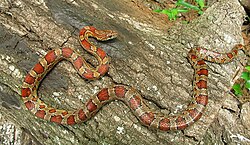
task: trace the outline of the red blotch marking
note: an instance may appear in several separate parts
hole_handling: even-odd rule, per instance
[[[159,122],[159,129],[165,131],[169,131],[170,129],[170,120],[167,118],[164,119]]]
[[[204,65],[205,63],[205,61],[204,60],[201,60],[197,61],[197,64],[200,65]]]
[[[203,75],[208,76],[208,70],[206,69],[202,69],[196,72],[198,75]]]
[[[177,125],[177,129],[181,130],[185,129],[188,125],[183,117],[179,116],[176,121]]]
[[[201,104],[205,106],[208,104],[208,96],[202,95],[200,95],[195,98],[195,99],[198,104]]]
[[[120,98],[126,97],[125,96],[125,94],[127,90],[122,86],[116,86],[115,89],[115,95]]]
[[[90,113],[91,112],[92,112],[96,110],[97,108],[97,107],[92,101],[92,99],[90,99],[86,105],[86,106]]]
[[[54,115],[56,116],[51,116],[50,121],[53,122],[61,124],[62,118],[62,116],[60,115]]]
[[[82,46],[86,49],[89,50],[91,48],[91,44],[85,39],[81,41]]]
[[[28,102],[25,102],[25,106],[26,106],[28,110],[32,110],[35,106],[35,104],[30,101],[26,101]]]
[[[105,101],[109,99],[108,89],[106,88],[102,89],[97,95],[97,96],[100,102],[103,101]]]
[[[31,93],[31,92],[30,88],[22,88],[21,93],[23,98],[24,97],[28,97]]]
[[[68,125],[72,125],[76,123],[74,117],[74,115],[70,115],[67,119],[67,123]]]
[[[140,120],[143,121],[141,122],[147,126],[151,126],[150,125],[155,118],[154,114],[151,112],[148,112],[144,113],[144,114],[140,116]]]
[[[195,55],[191,55],[191,59],[197,59],[197,56]]]
[[[109,65],[102,65],[98,68],[98,73],[99,71],[100,75],[104,75],[109,69]]]
[[[93,79],[94,77],[94,75],[92,71],[88,69],[87,68],[83,74],[82,73],[82,77],[83,77],[87,79]]]
[[[24,81],[29,84],[33,84],[35,80],[36,79],[29,74],[27,74]]]
[[[233,54],[231,53],[227,53],[227,55],[231,60],[233,58]]]
[[[46,59],[48,65],[53,62],[54,62],[57,56],[56,55],[53,49],[52,51],[50,51],[45,55],[45,59]]]
[[[46,114],[47,113],[43,110],[36,110],[38,111],[34,114],[38,117],[44,119],[44,117]]]
[[[89,26],[89,29],[87,29],[93,32],[97,29],[93,26]]]
[[[79,119],[83,121],[85,121],[87,118],[87,116],[86,116],[84,111],[82,110],[84,109],[80,109],[78,113]]]
[[[71,56],[73,52],[74,51],[70,48],[62,48],[62,55],[67,58]]]
[[[61,115],[65,116],[69,113],[66,111],[65,111],[61,113],[63,114]]]
[[[100,48],[97,48],[97,54],[101,57],[102,61],[106,56],[106,52]]]
[[[38,63],[34,66],[33,70],[38,74],[40,74],[44,72],[44,67],[39,63]]]
[[[41,109],[45,108],[45,105],[39,105],[40,110]]]
[[[233,51],[237,56],[238,51],[239,50],[234,49]]]
[[[191,109],[193,110],[188,110],[190,117],[192,117],[193,120],[196,121],[200,119],[202,115],[203,114],[196,109]]]
[[[78,70],[82,67],[83,63],[82,57],[79,56],[74,62],[74,65],[77,70]]]
[[[207,87],[207,81],[201,80],[200,81],[196,83],[196,85],[199,89],[204,88],[206,89]]]
[[[49,113],[55,113],[56,111],[56,109],[51,109],[50,108]]]
[[[135,96],[133,97],[129,100],[129,104],[131,108],[131,109],[136,110],[140,105],[141,107],[141,98],[139,96]]]
[[[86,31],[86,29],[84,28],[82,28],[79,33],[80,35],[84,35]]]

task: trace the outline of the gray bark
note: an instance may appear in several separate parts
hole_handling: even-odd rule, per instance
[[[7,144],[94,144],[150,144],[227,144],[248,144],[250,140],[249,120],[247,116],[250,112],[249,105],[244,105],[241,109],[236,99],[227,93],[233,82],[232,78],[241,67],[239,61],[246,56],[241,52],[236,60],[228,64],[221,65],[209,63],[209,82],[208,86],[209,96],[209,103],[205,113],[199,121],[184,131],[166,132],[152,130],[142,126],[126,105],[119,101],[115,101],[105,106],[91,119],[85,123],[69,126],[59,125],[36,118],[33,114],[26,110],[20,96],[20,88],[25,75],[30,70],[40,57],[44,56],[49,49],[67,46],[79,50],[88,61],[96,63],[91,56],[82,50],[78,41],[78,32],[83,26],[92,25],[100,29],[110,29],[118,31],[119,35],[117,39],[107,42],[98,42],[93,40],[96,44],[104,49],[112,59],[110,71],[107,75],[96,81],[86,81],[80,78],[70,63],[64,61],[60,63],[46,76],[39,89],[39,94],[44,101],[52,106],[71,110],[78,108],[92,95],[113,83],[118,83],[132,86],[139,90],[151,107],[167,114],[172,114],[185,108],[192,96],[192,90],[193,70],[186,57],[188,52],[191,47],[201,46],[221,52],[228,52],[236,43],[244,43],[241,34],[241,28],[244,18],[244,11],[237,0],[223,0],[216,2],[207,9],[204,14],[188,24],[177,23],[170,28],[159,14],[152,13],[149,9],[138,7],[133,1],[125,0],[97,0],[79,1],[67,0],[63,1],[57,0],[52,1],[18,0],[13,1],[1,0],[0,29],[0,118],[0,144]]]

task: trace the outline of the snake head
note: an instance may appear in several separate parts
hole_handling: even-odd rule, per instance
[[[104,41],[116,38],[118,34],[116,31],[110,30],[95,30],[95,34],[92,36],[95,37],[97,40]]]

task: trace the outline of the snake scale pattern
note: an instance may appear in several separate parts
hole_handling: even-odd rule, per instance
[[[72,63],[74,67],[80,76],[86,79],[93,80],[97,79],[104,75],[109,69],[109,65],[110,59],[106,53],[101,49],[89,42],[88,37],[94,37],[99,40],[106,40],[115,38],[118,34],[114,31],[110,30],[98,30],[92,26],[86,26],[80,30],[79,39],[83,48],[90,53],[97,59],[99,63],[97,67],[94,67],[87,63],[83,57],[76,51],[70,48],[63,48],[51,50],[42,58],[35,65],[27,74],[23,82],[21,90],[22,98],[26,107],[29,110],[38,117],[55,123],[71,125],[86,121],[96,114],[97,111],[103,106],[109,102],[115,100],[121,100],[127,105],[142,124],[148,127],[164,131],[177,130],[183,130],[201,118],[202,115],[208,102],[207,82],[208,78],[208,70],[205,61],[208,61],[218,63],[226,63],[231,61],[237,55],[238,51],[243,48],[243,45],[239,44],[234,47],[229,53],[220,53],[208,50],[204,48],[192,48],[188,54],[188,58],[194,69],[193,92],[192,100],[185,110],[176,115],[172,115],[168,116],[163,114],[154,112],[145,104],[141,95],[134,88],[123,85],[115,85],[109,88],[104,88],[98,93],[90,98],[83,106],[77,110],[70,111],[57,109],[49,106],[39,99],[37,92],[40,83],[49,71],[59,62],[64,59]]]

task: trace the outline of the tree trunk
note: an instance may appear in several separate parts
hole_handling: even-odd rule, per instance
[[[243,43],[241,28],[244,18],[244,11],[237,0],[222,0],[213,4],[199,17],[188,24],[177,23],[171,27],[163,19],[163,15],[154,13],[142,6],[137,5],[138,1],[131,0],[90,0],[86,1],[60,0],[47,1],[27,0],[19,0],[11,1],[1,0],[0,31],[0,120],[1,135],[0,140],[1,144],[84,144],[143,144],[147,145],[156,144],[201,144],[249,143],[249,140],[241,141],[239,135],[250,139],[249,121],[244,123],[238,101],[227,93],[232,84],[232,80],[240,66],[239,60],[246,56],[241,52],[236,60],[227,64],[220,64],[208,63],[209,71],[209,82],[208,86],[209,102],[205,113],[200,120],[183,131],[165,132],[150,129],[140,124],[140,123],[125,104],[119,101],[115,101],[103,107],[95,116],[85,123],[78,124],[73,126],[60,125],[36,118],[31,112],[27,111],[20,97],[20,88],[25,75],[48,50],[61,47],[71,47],[79,50],[88,61],[95,64],[95,60],[81,48],[78,39],[79,30],[84,26],[93,25],[98,28],[116,30],[119,34],[117,39],[106,42],[98,42],[91,39],[98,46],[104,49],[112,59],[110,69],[107,75],[98,80],[92,81],[83,80],[77,73],[69,62],[65,61],[60,62],[45,78],[39,88],[39,94],[44,101],[54,107],[71,110],[81,107],[86,100],[101,89],[115,83],[133,86],[143,95],[150,107],[167,114],[172,114],[185,108],[192,96],[192,82],[194,72],[186,57],[190,48],[200,46],[221,52],[228,52],[236,43]],[[250,108],[245,106],[249,114]]]

